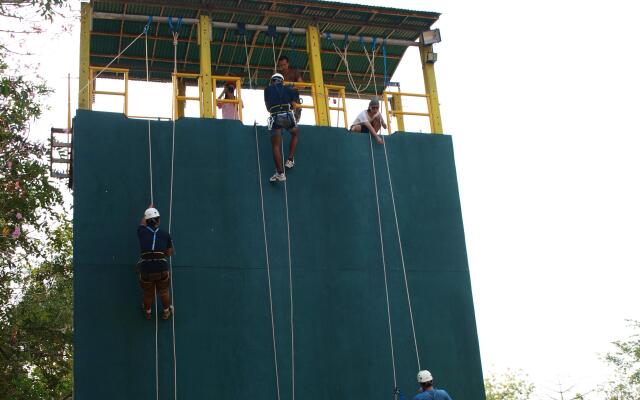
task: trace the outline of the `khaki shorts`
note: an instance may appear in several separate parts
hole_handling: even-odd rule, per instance
[[[139,284],[143,291],[145,295],[150,296],[154,296],[154,291],[160,294],[167,293],[170,286],[170,274],[167,270],[163,272],[143,272],[139,273]]]

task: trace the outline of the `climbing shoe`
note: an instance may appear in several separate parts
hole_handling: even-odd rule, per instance
[[[142,309],[145,319],[150,320],[151,320],[151,310],[150,308],[148,309],[145,308],[144,303],[142,305]]]
[[[292,159],[288,159],[285,163],[285,167],[289,169],[293,168],[295,165],[295,161]]]
[[[281,173],[276,172],[269,180],[271,181],[269,182],[281,182],[286,181],[286,177],[284,173],[285,172]]]
[[[169,319],[173,311],[173,306],[169,306],[169,307],[163,310],[162,315],[162,319],[166,320]]]

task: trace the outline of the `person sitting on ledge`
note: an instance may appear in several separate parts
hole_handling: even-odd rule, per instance
[[[383,139],[378,133],[382,125],[387,130],[387,126],[379,110],[381,105],[377,99],[372,99],[369,103],[368,109],[361,112],[357,117],[351,126],[350,130],[355,132],[370,133],[379,145],[383,143]]]
[[[166,231],[159,229],[160,221],[160,214],[154,206],[150,204],[141,221],[137,231],[141,254],[137,267],[139,274],[139,284],[143,291],[143,310],[146,320],[151,320],[151,307],[158,292],[163,305],[162,318],[166,320],[171,316],[173,309],[169,292],[170,278],[169,265],[166,258],[173,255],[173,246],[171,237]]]

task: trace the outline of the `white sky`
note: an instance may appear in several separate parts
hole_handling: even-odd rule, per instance
[[[444,130],[453,136],[484,372],[523,368],[537,383],[541,394],[551,394],[559,382],[588,390],[608,373],[598,355],[610,350],[609,342],[626,336],[625,318],[640,318],[638,247],[640,219],[640,191],[638,187],[640,124],[634,112],[638,105],[640,59],[635,38],[638,7],[628,0],[592,1],[579,0],[522,2],[504,0],[416,1],[396,0],[393,7],[442,12],[439,22],[443,41],[435,46],[438,58],[436,70]],[[42,72],[57,92],[51,99],[51,109],[32,129],[45,139],[50,126],[66,127],[66,74],[78,75],[78,28],[76,22],[73,34],[37,39],[31,44],[38,49]],[[140,91],[133,85],[130,113],[170,114],[170,97]],[[394,77],[405,88],[424,88],[416,48],[409,50]],[[245,122],[265,119],[259,95],[246,100]],[[424,129],[424,120],[407,120],[409,130]],[[77,80],[72,80],[74,108],[77,101]],[[95,109],[118,109],[99,101]],[[384,2],[351,0],[355,3],[389,5]],[[349,109],[350,122],[359,105]],[[165,98],[162,103],[148,101],[152,98]]]

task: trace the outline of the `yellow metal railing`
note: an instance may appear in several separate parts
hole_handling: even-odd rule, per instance
[[[406,111],[403,111],[401,101],[402,96],[425,98],[427,102],[427,110],[429,105],[430,97],[429,95],[425,94],[402,92],[394,92],[384,91],[383,96],[387,120],[390,124],[390,115],[397,116],[400,118],[405,115],[416,116],[422,116],[431,117],[430,113]],[[394,109],[393,102],[390,108],[388,100],[389,96],[398,96],[398,107]]]
[[[242,112],[243,106],[241,93],[241,89],[242,79],[238,77],[226,76],[211,76],[212,81],[213,99],[213,117],[217,119],[217,107],[218,103],[225,104],[235,104],[238,114],[240,121],[242,121],[243,117]],[[236,99],[218,99],[215,93],[218,81],[230,82],[234,82],[235,87],[236,91]]]
[[[178,110],[179,106],[179,102],[192,101],[198,101],[200,109],[200,116],[202,117],[203,112],[202,107],[203,102],[202,97],[203,95],[201,91],[201,75],[193,73],[172,73],[173,95],[173,119],[177,120],[179,116]],[[197,79],[198,85],[198,97],[192,96],[180,95],[178,87],[178,78]]]
[[[327,103],[327,107],[329,112],[333,110],[338,112],[338,119],[341,111],[343,113],[344,123],[347,129],[348,125],[346,106],[346,92],[344,86],[334,85],[330,85],[324,84],[325,94],[325,98]],[[338,102],[338,106],[334,107],[329,104],[329,97],[330,91],[337,91],[339,98]],[[342,102],[342,106],[340,106],[340,99]]]
[[[89,95],[89,109],[93,108],[91,107],[93,100],[94,95],[102,95],[123,96],[124,100],[124,104],[123,109],[125,117],[128,115],[128,82],[129,70],[122,68],[107,68],[91,66],[89,68],[89,83],[88,87]],[[97,70],[99,73],[108,72],[119,74],[123,74],[124,78],[124,92],[96,90],[93,85],[95,84],[94,78],[95,79],[94,75]]]
[[[314,83],[308,82],[284,82],[285,85],[290,85],[298,89],[310,89],[311,94],[311,98],[315,101],[316,97],[316,91]],[[305,108],[314,110],[314,116],[316,125],[319,119],[317,107],[313,103],[312,105],[302,104],[297,104],[294,108]]]

